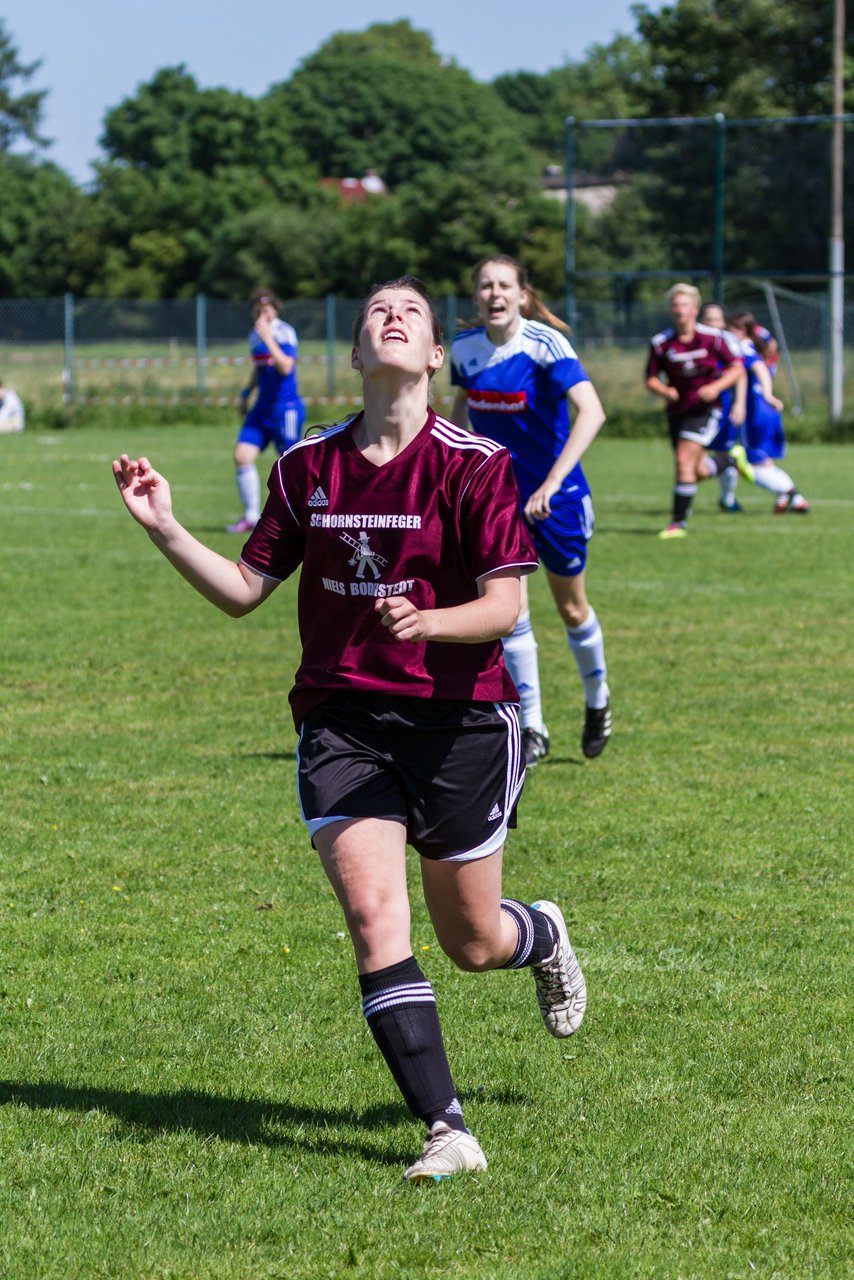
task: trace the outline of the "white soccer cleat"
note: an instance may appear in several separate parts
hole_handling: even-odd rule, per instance
[[[477,1140],[468,1132],[453,1129],[442,1121],[436,1121],[429,1132],[420,1157],[405,1171],[404,1176],[408,1181],[441,1181],[459,1172],[487,1170],[487,1160]]]
[[[587,999],[586,983],[578,961],[572,948],[563,915],[556,904],[547,900],[532,903],[532,908],[546,914],[558,930],[558,943],[550,959],[539,965],[530,966],[535,983],[538,1004],[547,1029],[555,1037],[563,1038],[574,1034],[580,1026],[585,1014]]]

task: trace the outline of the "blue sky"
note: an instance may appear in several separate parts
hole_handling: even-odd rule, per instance
[[[54,141],[47,155],[82,183],[92,176],[88,164],[99,155],[97,143],[104,114],[161,67],[184,63],[202,87],[222,85],[254,95],[289,77],[298,64],[335,31],[361,29],[373,22],[409,18],[415,26],[431,32],[437,49],[485,81],[505,72],[522,69],[540,72],[581,57],[590,44],[608,42],[614,34],[634,32],[630,0],[541,0],[529,9],[515,0],[437,0],[425,5],[377,0],[363,7],[337,0],[243,7],[227,0],[21,0],[5,0],[1,15],[23,62],[43,61],[32,86],[49,90],[42,131]],[[659,9],[663,0],[648,0],[648,8]]]

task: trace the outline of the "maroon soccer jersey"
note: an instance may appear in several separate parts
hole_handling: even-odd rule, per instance
[[[713,407],[699,399],[698,389],[716,380],[722,369],[731,366],[737,359],[730,347],[723,331],[699,324],[691,341],[684,341],[677,336],[675,329],[671,328],[656,335],[651,341],[646,373],[647,378],[665,374],[670,385],[678,391],[679,400],[667,404],[667,414],[674,416],[699,408]]]
[[[276,462],[270,476],[266,506],[241,556],[254,571],[283,581],[301,564],[298,608],[302,658],[290,699],[297,729],[310,708],[337,689],[461,700],[516,701],[517,693],[503,663],[500,640],[477,644],[397,641],[382,624],[374,605],[379,597],[406,596],[419,609],[452,607],[478,598],[478,579],[503,567],[517,566],[530,573],[537,566],[537,556],[520,514],[518,491],[506,449],[459,428],[429,411],[423,429],[397,457],[379,467],[367,460],[352,441],[358,418],[297,443]]]

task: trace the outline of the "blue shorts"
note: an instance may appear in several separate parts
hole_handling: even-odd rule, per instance
[[[751,413],[745,426],[744,434],[748,460],[755,466],[767,461],[782,458],[785,454],[785,438],[781,414],[764,400],[760,403],[758,395],[750,404]]]
[[[306,409],[301,399],[290,403],[274,411],[263,408],[259,411],[255,405],[247,415],[238,435],[238,443],[248,443],[263,451],[271,442],[275,447],[278,454],[283,453],[301,438],[303,425],[306,419]]]
[[[560,492],[551,499],[552,514],[542,521],[527,522],[540,560],[549,571],[559,576],[574,577],[583,572],[586,566],[588,542],[593,533],[594,515],[592,500],[589,492],[570,494]]]
[[[721,410],[722,416],[718,433],[707,447],[708,451],[713,453],[720,452],[728,453],[736,442],[737,435],[735,427],[730,418],[734,398],[731,389],[721,393]]]

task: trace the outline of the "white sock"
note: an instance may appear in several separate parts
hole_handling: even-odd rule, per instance
[[[588,616],[578,628],[565,628],[569,646],[576,660],[585,691],[587,706],[600,709],[606,706],[609,696],[609,690],[606,680],[607,671],[605,658],[603,633],[594,609],[590,606]]]
[[[738,477],[737,469],[733,467],[728,467],[723,472],[718,475],[718,479],[721,501],[727,506],[732,505],[735,499],[735,493]]]
[[[236,471],[236,481],[239,494],[244,510],[244,518],[248,521],[257,521],[260,514],[260,481],[255,463],[238,467]]]
[[[794,481],[783,469],[773,464],[766,463],[755,466],[754,473],[754,482],[757,486],[779,495],[791,492],[795,489]]]
[[[512,635],[503,641],[505,663],[520,695],[520,716],[522,729],[533,728],[542,733],[544,727],[542,715],[540,683],[537,654],[538,648],[532,628],[529,610],[520,615]]]

